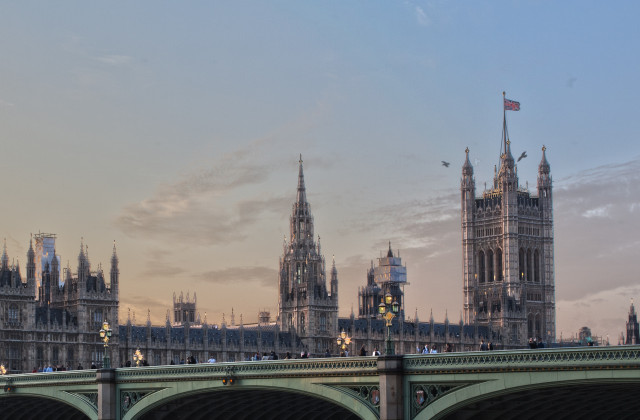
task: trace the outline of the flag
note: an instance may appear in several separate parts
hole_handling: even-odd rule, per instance
[[[504,101],[504,109],[506,110],[519,111],[520,109],[520,104],[519,102],[510,100],[505,98]]]

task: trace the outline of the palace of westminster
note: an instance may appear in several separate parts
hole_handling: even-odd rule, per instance
[[[108,346],[112,367],[124,366],[138,348],[150,365],[178,363],[193,355],[200,362],[214,357],[218,361],[246,361],[254,355],[274,352],[281,358],[288,352],[296,356],[307,351],[311,357],[324,356],[327,351],[336,354],[336,337],[343,330],[352,338],[351,350],[354,355],[363,344],[369,353],[375,348],[384,349],[387,327],[378,310],[381,299],[389,293],[401,308],[390,329],[396,353],[414,353],[426,343],[433,345],[441,352],[447,343],[456,351],[477,350],[481,340],[492,342],[495,348],[516,348],[525,346],[531,336],[550,344],[556,340],[552,181],[544,147],[538,168],[537,191],[532,193],[519,185],[516,167],[508,139],[504,135],[499,165],[496,169],[492,187],[477,195],[468,148],[462,169],[461,186],[462,274],[463,316],[459,323],[427,321],[405,318],[403,303],[407,272],[400,258],[391,249],[367,271],[366,284],[360,288],[358,313],[345,318],[338,317],[338,272],[334,261],[327,272],[319,241],[314,240],[314,221],[306,194],[303,166],[300,159],[296,197],[290,218],[290,234],[279,262],[279,307],[275,322],[265,311],[256,324],[236,324],[233,314],[230,324],[210,325],[197,314],[196,296],[173,296],[173,321],[168,314],[165,325],[137,324],[129,316],[125,323],[118,320],[120,276],[115,243],[108,274],[101,267],[92,270],[86,246],[81,242],[75,273],[69,265],[62,269],[55,247],[55,235],[39,233],[30,240],[24,279],[18,264],[10,264],[5,243],[0,270],[0,361],[11,373],[30,372],[34,367],[63,366],[70,368],[101,366],[105,349],[98,333],[106,319],[114,331]]]

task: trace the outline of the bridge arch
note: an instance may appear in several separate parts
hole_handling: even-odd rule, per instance
[[[308,420],[338,419],[343,420],[378,420],[377,410],[354,393],[329,382],[319,382],[307,379],[273,379],[268,385],[262,380],[243,380],[239,383],[226,386],[217,381],[209,381],[198,384],[183,382],[167,384],[168,386],[151,393],[143,398],[122,416],[122,420],[152,420],[183,418],[191,420],[208,419],[244,419],[251,420],[256,418],[280,420],[304,418]]]
[[[486,420],[519,420],[549,418],[560,420],[570,420],[587,415],[591,418],[616,420],[621,419],[637,419],[640,412],[640,400],[634,397],[640,393],[640,379],[635,371],[626,380],[608,370],[599,371],[579,372],[574,371],[549,373],[541,372],[523,372],[516,377],[512,375],[508,378],[489,375],[479,375],[477,383],[464,386],[438,399],[414,417],[414,420],[465,420],[469,419]]]
[[[77,405],[72,405],[69,401],[47,395],[31,393],[21,393],[0,397],[0,417],[15,420],[38,420],[42,419],[61,420],[81,420],[92,419],[96,417],[96,411],[90,406],[72,398]]]

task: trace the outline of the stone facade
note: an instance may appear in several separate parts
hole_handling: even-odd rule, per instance
[[[493,332],[492,340],[499,342],[506,346],[515,346],[525,344],[530,336],[547,343],[554,342],[556,329],[555,313],[554,241],[553,230],[552,182],[544,146],[538,170],[537,194],[532,194],[518,183],[517,170],[506,133],[506,125],[499,168],[496,168],[492,187],[477,197],[472,167],[467,148],[465,162],[462,168],[461,191],[461,223],[462,227],[464,316],[465,323],[476,324],[489,327]]]
[[[31,240],[27,256],[26,282],[23,282],[18,264],[10,265],[5,244],[0,271],[0,360],[10,372],[30,372],[34,369],[62,366],[70,368],[97,366],[102,363],[104,348],[98,333],[104,320],[108,320],[114,326],[118,326],[118,286],[119,280],[118,259],[114,245],[111,261],[110,282],[106,282],[102,268],[92,271],[86,249],[82,243],[78,259],[77,273],[73,276],[69,265],[64,271],[64,282],[61,282],[57,256],[54,249],[52,258],[37,258]],[[117,346],[117,334],[112,339],[112,345]],[[36,261],[43,265],[37,270]],[[40,281],[35,280],[38,271]],[[43,239],[37,234],[36,241]],[[42,247],[36,247],[40,253]]]

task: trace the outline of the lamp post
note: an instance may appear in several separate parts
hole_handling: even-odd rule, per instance
[[[5,375],[7,371],[3,363],[1,366],[0,364],[0,375]]]
[[[104,351],[103,364],[103,368],[110,368],[110,361],[108,353],[108,343],[110,338],[112,334],[112,330],[110,328],[109,323],[105,320],[103,323],[102,328],[99,333],[102,341],[104,342]]]
[[[139,348],[134,352],[133,357],[134,362],[135,360],[136,366],[137,367],[139,367],[143,362],[144,358]]]
[[[347,348],[351,342],[351,337],[348,336],[343,329],[339,335],[336,340],[338,346],[344,353],[347,349]]]
[[[379,314],[383,316],[386,320],[387,332],[387,336],[385,354],[388,355],[394,355],[394,347],[393,343],[391,339],[391,333],[392,319],[398,315],[399,311],[399,304],[393,297],[390,293],[387,293],[378,306]]]

